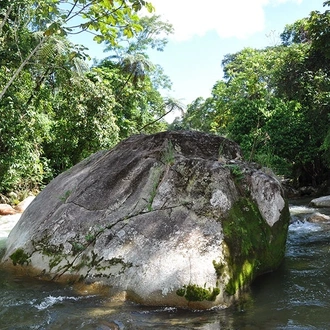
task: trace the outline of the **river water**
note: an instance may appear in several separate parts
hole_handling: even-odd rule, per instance
[[[241,302],[232,308],[222,310],[218,309],[203,312],[182,310],[174,308],[151,308],[129,303],[111,302],[107,296],[80,294],[71,287],[19,277],[15,277],[0,268],[0,329],[54,329],[69,330],[73,329],[114,330],[172,329],[176,330],[191,329],[216,330],[263,330],[267,329],[294,330],[330,329],[330,224],[315,224],[304,221],[307,215],[317,211],[329,214],[329,210],[317,210],[297,203],[290,206],[292,222],[289,228],[286,257],[280,269],[275,272],[259,277]],[[0,248],[4,246],[6,237],[17,220],[12,217],[0,217]]]

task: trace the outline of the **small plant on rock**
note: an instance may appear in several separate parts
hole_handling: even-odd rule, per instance
[[[163,163],[170,166],[174,164],[175,160],[174,156],[175,152],[173,145],[171,141],[169,141],[165,150],[164,151],[162,155],[162,159],[161,159]]]

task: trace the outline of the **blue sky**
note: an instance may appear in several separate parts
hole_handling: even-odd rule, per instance
[[[170,21],[178,24],[176,28],[178,35],[173,36],[163,53],[151,52],[151,60],[161,65],[173,83],[173,90],[170,94],[188,104],[199,96],[206,97],[210,96],[211,90],[216,81],[222,79],[223,74],[221,64],[222,60],[226,54],[238,52],[245,47],[262,48],[279,43],[279,35],[283,30],[286,24],[290,24],[303,17],[307,17],[312,10],[324,11],[323,0],[286,0],[279,1],[245,0],[241,1],[237,0],[191,1],[180,1],[188,3],[184,15],[180,15],[181,22],[171,15],[171,11],[175,11],[176,5],[170,6],[169,10],[161,8]],[[204,31],[202,25],[208,19],[213,19],[207,15],[212,9],[216,12],[225,11],[230,21],[227,26],[223,26],[217,22],[217,14],[213,16],[214,22],[208,24]],[[200,11],[195,22],[189,22],[189,7],[196,3],[196,10]],[[250,8],[241,8],[239,2],[251,4]],[[205,15],[207,19],[198,21],[199,15]],[[231,5],[229,9],[225,3],[236,3],[235,8]],[[208,3],[214,3],[215,7],[205,8]],[[157,11],[157,3],[162,1],[153,0]],[[195,30],[193,36],[191,30]],[[197,36],[198,30],[201,35]]]
[[[171,96],[181,100],[184,104],[188,104],[200,96],[205,98],[210,96],[212,88],[216,81],[222,79],[222,74],[221,62],[225,55],[239,51],[245,47],[260,48],[274,45],[279,43],[279,35],[287,24],[293,23],[298,19],[308,16],[311,11],[315,10],[324,11],[323,0],[205,0],[201,1],[191,0],[150,0],[156,8],[156,14],[162,15],[163,20],[167,20],[174,25],[175,34],[170,36],[168,44],[163,52],[150,51],[150,58],[153,63],[160,64],[173,83],[172,91],[165,92],[164,96]],[[92,58],[103,59],[107,54],[102,52],[102,46],[87,42],[87,39],[74,40],[86,45]]]

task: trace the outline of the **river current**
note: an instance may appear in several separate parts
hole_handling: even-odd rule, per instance
[[[124,303],[112,302],[105,296],[78,293],[72,287],[20,277],[15,277],[0,268],[0,329],[51,329],[72,330],[70,329],[117,330],[170,329],[179,330],[187,329],[214,330],[263,330],[267,329],[286,330],[298,330],[330,329],[330,224],[316,224],[305,221],[306,216],[316,211],[329,214],[329,210],[322,209],[318,210],[307,207],[306,200],[305,204],[293,203],[290,207],[292,222],[289,228],[286,256],[282,265],[277,271],[257,278],[240,303],[230,309],[215,309],[203,312],[182,310],[174,308],[150,308],[128,302]],[[13,217],[0,217],[0,250],[4,247],[6,238],[17,220]]]

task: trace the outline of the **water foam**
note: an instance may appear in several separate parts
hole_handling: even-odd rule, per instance
[[[304,214],[314,213],[316,210],[317,209],[306,206],[300,206],[292,205],[289,207],[290,213],[291,215],[295,215]]]
[[[303,232],[301,233],[315,232],[322,231],[323,229],[321,225],[314,223],[313,223],[306,221],[297,221],[290,224],[289,229],[290,232]]]
[[[12,229],[16,224],[20,218],[21,216],[21,214],[16,214],[14,215],[0,216],[0,239],[3,238],[7,238],[9,234]]]
[[[34,306],[36,308],[39,310],[43,310],[47,309],[52,306],[58,303],[60,303],[64,301],[69,300],[77,301],[81,299],[83,297],[79,297],[61,296],[55,297],[51,295],[47,297],[41,302],[41,303]]]

